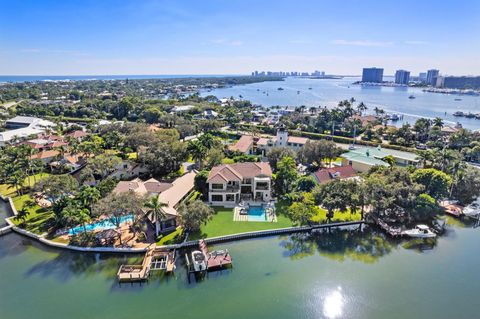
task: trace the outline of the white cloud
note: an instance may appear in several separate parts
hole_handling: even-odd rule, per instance
[[[339,39],[341,40],[336,40],[332,41],[332,44],[339,45],[357,46],[372,47],[386,47],[391,46],[395,43],[391,42],[374,41],[366,40],[343,40]]]

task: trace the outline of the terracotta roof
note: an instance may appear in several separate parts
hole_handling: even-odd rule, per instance
[[[229,149],[233,151],[238,151],[243,153],[248,152],[251,147],[252,147],[254,140],[253,136],[247,135],[243,135],[235,144],[230,146]]]
[[[356,172],[354,171],[353,167],[348,165],[348,166],[335,167],[331,168],[327,168],[321,169],[317,171],[313,174],[315,178],[319,184],[325,183],[332,180],[337,179],[345,179],[349,178],[354,177],[356,176]]]
[[[143,181],[138,178],[135,179],[131,181],[120,181],[116,186],[113,191],[114,192],[118,194],[125,193],[131,191],[135,192],[138,194],[143,195],[147,194],[147,190],[143,182]]]
[[[173,184],[169,183],[160,182],[155,179],[152,178],[144,182],[144,185],[148,193],[154,193],[159,194],[173,186],[171,185]]]
[[[70,145],[66,142],[57,140],[58,141],[52,141],[52,142],[47,144],[46,146],[51,148],[65,146]]]
[[[268,140],[269,139],[265,138],[261,137],[263,138],[259,138],[257,142],[257,146],[258,145],[264,146],[268,144]]]
[[[305,144],[308,140],[308,138],[292,136],[289,136],[288,138],[288,142],[290,143]]]
[[[245,163],[226,164],[213,167],[209,174],[207,181],[208,182],[240,181],[245,178],[251,178],[261,176],[265,176],[272,177],[272,171],[269,163],[263,162],[254,163],[252,162],[247,162]]]
[[[45,159],[52,158],[59,155],[60,153],[59,151],[53,150],[46,150],[48,151],[43,151],[33,155],[29,158],[34,159]]]
[[[76,139],[83,137],[87,135],[87,133],[81,130],[77,130],[75,131],[74,131],[70,133],[69,133],[65,135]]]

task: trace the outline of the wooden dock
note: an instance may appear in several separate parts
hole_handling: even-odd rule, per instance
[[[220,270],[233,265],[233,261],[232,257],[227,250],[218,250],[210,252],[209,251],[205,240],[199,240],[199,248],[205,257],[205,261],[207,262],[207,268],[200,270],[195,270],[193,264],[191,262],[188,254],[185,254],[187,274],[188,280],[190,284],[190,274],[204,275],[211,271]]]
[[[151,272],[157,270],[163,270],[169,273],[174,271],[175,267],[175,251],[169,251],[157,250],[154,248],[150,248],[146,253],[144,257],[143,261],[141,265],[121,265],[117,273],[117,277],[120,282],[139,282],[147,280]]]

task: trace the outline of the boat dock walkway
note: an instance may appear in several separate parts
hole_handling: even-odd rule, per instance
[[[169,273],[174,271],[175,267],[175,251],[168,251],[158,250],[155,248],[149,248],[145,254],[143,261],[141,265],[121,265],[117,273],[117,277],[120,282],[139,282],[147,280],[149,276],[151,271],[159,270],[163,270]]]
[[[388,225],[388,224],[381,220],[377,218],[375,218],[373,219],[376,225],[377,225],[384,231],[389,235],[393,237],[400,237],[404,235],[401,229],[397,227],[393,227]]]
[[[190,284],[190,275],[193,274],[206,274],[210,271],[221,270],[225,268],[233,265],[233,261],[232,257],[227,250],[217,250],[210,252],[209,251],[205,240],[199,240],[198,245],[200,250],[205,257],[206,264],[206,268],[202,268],[201,270],[196,270],[193,264],[193,260],[190,260],[189,255],[185,254],[186,263],[187,277]]]

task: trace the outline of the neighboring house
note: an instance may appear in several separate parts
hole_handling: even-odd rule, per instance
[[[53,171],[54,170],[61,170],[65,169],[71,172],[78,170],[83,167],[86,163],[86,158],[84,155],[74,154],[76,155],[68,154],[64,154],[63,158],[60,158],[59,160],[52,162],[49,164]]]
[[[261,151],[263,155],[266,155],[271,148],[276,147],[282,147],[289,148],[294,150],[298,150],[302,147],[307,143],[309,139],[307,138],[293,136],[289,136],[288,131],[284,126],[280,126],[277,130],[276,136],[269,137],[265,138],[266,137],[260,138],[257,142],[257,149]]]
[[[196,107],[193,105],[183,105],[181,106],[174,106],[172,110],[170,111],[173,113],[180,113],[188,111]]]
[[[212,119],[218,117],[219,113],[211,109],[208,109],[203,112],[203,117],[206,119]]]
[[[339,166],[341,167],[323,168],[318,170],[312,174],[314,178],[318,184],[323,184],[333,180],[350,179],[357,178],[357,175],[355,171],[352,166]]]
[[[276,136],[272,136],[256,137],[249,135],[243,135],[235,144],[230,146],[229,149],[234,151],[238,151],[247,154],[255,154],[259,153],[265,156],[271,148],[276,147],[283,147],[292,149],[296,151],[303,147],[307,143],[309,139],[303,137],[289,136],[288,131],[285,127],[281,126],[277,130]]]
[[[255,151],[254,144],[255,139],[253,136],[249,135],[244,135],[240,137],[240,139],[234,144],[229,146],[229,150],[246,154],[247,155],[254,154],[254,149]]]
[[[226,164],[213,167],[209,174],[207,181],[209,190],[208,195],[208,201],[213,205],[233,205],[242,200],[267,201],[272,199],[271,193],[272,181],[272,171],[270,166],[267,162],[251,163],[246,163]]]
[[[388,166],[388,165],[383,159],[387,156],[392,156],[395,160],[395,164],[398,166],[409,166],[407,165],[419,166],[420,162],[416,154],[412,153],[382,148],[380,146],[376,148],[368,147],[361,147],[357,146],[356,148],[341,155],[342,161],[342,166],[352,166],[355,171],[360,172],[365,172],[375,165]]]
[[[164,191],[173,186],[171,183],[166,183],[157,181],[157,180],[152,178],[146,181],[143,181],[138,178],[133,179],[135,180],[127,181],[120,181],[116,186],[113,192],[119,194],[127,192],[134,192],[141,196],[157,196]]]
[[[116,178],[120,180],[130,179],[136,177],[137,177],[142,174],[148,172],[148,170],[143,164],[137,163],[133,161],[127,160],[125,160],[120,163],[110,175],[110,177],[112,177]]]
[[[76,140],[80,142],[88,135],[85,131],[81,130],[76,130],[72,132],[65,135],[67,137],[69,137]]]
[[[162,208],[164,212],[169,218],[161,222],[161,223],[152,216],[149,216],[149,218],[156,228],[157,232],[167,232],[175,229],[179,222],[178,218],[179,214],[177,210],[178,205],[191,193],[194,188],[194,183],[197,172],[195,171],[191,171],[178,178],[172,182],[172,186],[159,194],[159,198],[161,202],[167,204],[167,206]]]
[[[42,151],[38,153],[31,156],[30,158],[33,159],[37,159],[41,160],[44,164],[49,164],[55,160],[57,159],[60,154],[60,152],[55,150],[48,150],[46,151]]]
[[[19,140],[23,140],[33,135],[38,136],[38,134],[44,133],[46,130],[54,128],[55,124],[52,122],[32,117],[17,116],[5,122],[5,127],[11,130],[0,132],[0,147],[9,144],[15,143],[19,141]]]

